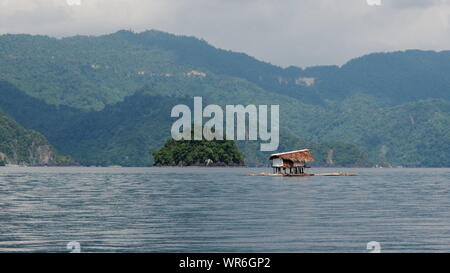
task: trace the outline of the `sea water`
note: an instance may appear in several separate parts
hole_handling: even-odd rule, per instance
[[[340,171],[360,174],[355,177],[249,177],[243,175],[251,173],[271,172],[267,169],[228,168],[60,168],[0,167],[0,252],[68,252],[67,245],[70,241],[79,243],[81,252],[367,252],[367,242],[378,241],[382,252],[450,252],[450,169],[311,169],[315,173],[325,173]]]

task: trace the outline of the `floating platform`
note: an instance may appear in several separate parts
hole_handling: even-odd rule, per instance
[[[309,174],[305,173],[301,174],[275,174],[265,173],[262,173],[258,174],[248,174],[244,176],[263,176],[282,177],[301,177],[320,176],[358,176],[357,174],[347,173],[331,173],[313,174]]]

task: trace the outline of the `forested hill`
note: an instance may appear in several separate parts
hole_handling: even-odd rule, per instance
[[[69,161],[69,159],[67,158],[57,156],[57,155],[53,148],[42,135],[34,131],[25,129],[9,118],[4,113],[0,112],[0,167],[9,164],[32,165],[55,165],[63,163],[64,160]]]
[[[27,93],[53,104],[61,104],[86,109],[98,109],[121,100],[146,85],[151,86],[164,79],[171,78],[183,80],[208,76],[239,78],[269,92],[296,97],[302,102],[315,103],[346,98],[360,92],[375,96],[382,101],[395,104],[430,98],[439,98],[448,99],[450,80],[447,73],[450,69],[450,51],[437,52],[412,50],[401,52],[371,54],[351,60],[341,67],[333,66],[321,66],[302,69],[297,67],[281,68],[255,59],[245,54],[218,49],[201,40],[191,37],[179,36],[157,31],[148,31],[136,34],[128,31],[120,31],[113,34],[95,37],[89,36],[78,36],[61,39],[50,38],[45,36],[17,35],[0,35],[0,79],[8,81]]]
[[[45,133],[48,138],[62,153],[71,155],[78,163],[85,165],[96,165],[149,166],[154,163],[151,152],[160,149],[170,136],[170,128],[173,120],[170,116],[171,109],[174,105],[183,104],[193,107],[191,98],[163,96],[150,91],[141,90],[128,97],[123,101],[106,107],[99,111],[84,111],[65,106],[49,105],[38,99],[30,97],[10,84],[0,81],[0,106],[15,119],[25,126]],[[280,149],[287,150],[308,146],[314,149],[315,155],[318,165],[326,165],[329,150],[336,150],[334,164],[347,166],[360,165],[365,165],[369,163],[366,154],[356,145],[340,143],[305,143],[286,129],[282,132]],[[239,148],[244,152],[246,164],[259,165],[267,163],[268,153],[262,153],[258,151],[259,145],[253,142],[238,142]],[[216,156],[211,156],[214,161]]]
[[[170,108],[181,102],[190,103],[193,96],[202,96],[206,104],[280,104],[283,149],[296,148],[300,145],[320,145],[323,161],[347,165],[360,164],[367,159],[367,164],[418,166],[450,166],[450,76],[450,52],[410,51],[371,54],[354,59],[342,66],[295,67],[283,68],[259,61],[245,54],[218,49],[199,39],[154,31],[139,33],[120,31],[113,34],[95,37],[81,36],[59,39],[42,36],[20,35],[0,35],[0,108],[24,126],[40,131],[61,151],[82,159],[87,164],[147,165],[152,163],[151,151],[142,149],[143,142],[151,150],[159,148],[170,134]],[[257,152],[257,145],[237,144],[243,150],[246,161],[263,162],[266,156]],[[329,159],[325,154],[345,161]],[[349,161],[350,154],[357,158]]]

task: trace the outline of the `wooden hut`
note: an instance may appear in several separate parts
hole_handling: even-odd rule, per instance
[[[289,152],[273,154],[269,158],[272,162],[273,173],[278,174],[288,174],[288,170],[290,174],[297,174],[301,175],[304,174],[304,169],[307,168],[306,163],[314,160],[313,156],[310,150],[305,149],[303,150],[291,151]]]

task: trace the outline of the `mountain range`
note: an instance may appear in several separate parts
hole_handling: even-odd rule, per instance
[[[66,155],[83,165],[102,165],[147,166],[153,164],[152,152],[163,146],[170,135],[170,127],[174,119],[170,117],[170,109],[177,104],[191,105],[193,96],[202,96],[205,104],[280,105],[281,151],[308,147],[314,150],[317,165],[340,166],[367,166],[374,165],[424,167],[450,167],[450,51],[435,52],[414,50],[386,53],[376,53],[356,58],[341,66],[291,67],[284,68],[260,61],[248,55],[219,49],[195,37],[179,36],[153,30],[140,33],[122,30],[112,34],[100,36],[77,36],[59,39],[43,36],[21,35],[0,35],[0,109],[12,120],[25,128],[41,133],[60,154]],[[258,152],[259,145],[249,141],[236,142],[248,164],[265,164],[267,159],[267,153]]]

